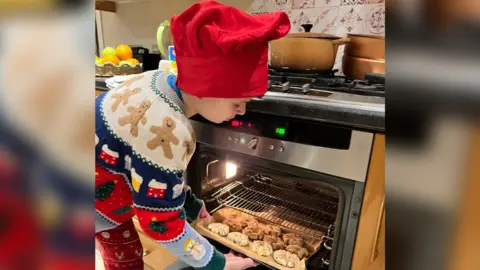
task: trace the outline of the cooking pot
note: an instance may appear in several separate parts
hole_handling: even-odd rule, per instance
[[[290,34],[282,38],[270,42],[270,64],[273,69],[285,69],[305,71],[325,72],[333,69],[339,45],[345,44],[349,42],[350,38],[344,38],[322,33],[310,33],[313,24],[305,24],[301,26],[305,29],[305,33],[300,33]]]
[[[372,59],[383,60],[385,59],[385,41],[384,37],[376,36],[361,35],[351,34],[346,35],[351,41],[345,46],[344,50],[344,54],[355,57]]]
[[[344,54],[342,61],[343,73],[348,77],[352,77],[357,79],[364,80],[365,78],[365,73],[369,73],[384,74],[385,72],[385,60],[381,60],[364,58],[351,56]]]

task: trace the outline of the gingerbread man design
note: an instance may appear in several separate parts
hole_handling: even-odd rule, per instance
[[[173,154],[172,149],[170,144],[179,145],[179,139],[173,134],[173,130],[176,128],[176,124],[173,119],[169,117],[165,117],[162,122],[162,127],[156,126],[151,126],[150,131],[156,135],[154,138],[147,142],[147,147],[152,150],[154,150],[160,146],[162,147],[163,153],[165,158],[169,159],[173,159]]]
[[[145,116],[146,111],[149,109],[152,103],[150,100],[144,100],[138,107],[138,108],[132,106],[127,109],[129,114],[125,116],[120,118],[118,122],[120,126],[124,126],[128,124],[130,124],[130,132],[132,136],[137,137],[138,135],[138,125],[140,122],[143,126],[147,123],[147,119]]]
[[[141,88],[136,88],[132,90],[131,89],[127,89],[122,93],[118,93],[112,94],[112,98],[116,100],[115,101],[112,106],[111,108],[113,113],[114,112],[115,112],[120,104],[127,105],[129,97],[138,93],[141,91]]]
[[[125,81],[121,86],[122,87],[129,87],[127,88],[131,87],[132,84],[140,80],[145,76],[143,75],[138,75],[140,76],[136,76],[130,79]]]

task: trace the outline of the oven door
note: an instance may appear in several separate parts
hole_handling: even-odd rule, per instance
[[[199,143],[196,152],[189,164],[186,181],[197,195],[206,202],[207,209],[211,214],[224,207],[229,207],[240,210],[268,223],[279,225],[285,229],[292,230],[308,237],[316,238],[321,241],[321,245],[307,261],[307,269],[350,269],[350,265],[358,218],[363,190],[363,183],[320,173],[290,165],[206,145]],[[229,252],[228,248],[217,242],[213,242],[221,252]],[[261,265],[258,269],[273,268],[269,265]]]
[[[213,124],[201,118],[192,118],[191,122],[197,136],[197,148],[188,168],[186,181],[198,196],[207,202],[207,209],[212,213],[223,207],[231,207],[245,212],[269,223],[275,223],[286,229],[315,238],[317,232],[321,232],[324,243],[307,261],[307,269],[316,269],[326,268],[334,270],[350,269],[364,187],[374,134],[305,120],[249,112],[223,124]]]

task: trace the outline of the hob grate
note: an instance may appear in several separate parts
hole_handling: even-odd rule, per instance
[[[294,182],[280,181],[261,175],[248,176],[244,181],[237,181],[232,183],[221,189],[212,195],[222,206],[230,207],[247,213],[251,215],[281,226],[316,238],[320,238],[329,231],[330,226],[335,223],[338,207],[339,198],[332,193],[318,187],[310,185],[304,185]]]

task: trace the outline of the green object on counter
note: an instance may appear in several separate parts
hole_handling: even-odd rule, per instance
[[[172,45],[172,40],[170,32],[170,24],[168,20],[162,22],[157,30],[157,45],[161,54],[164,58],[164,59],[168,59],[168,46]]]

